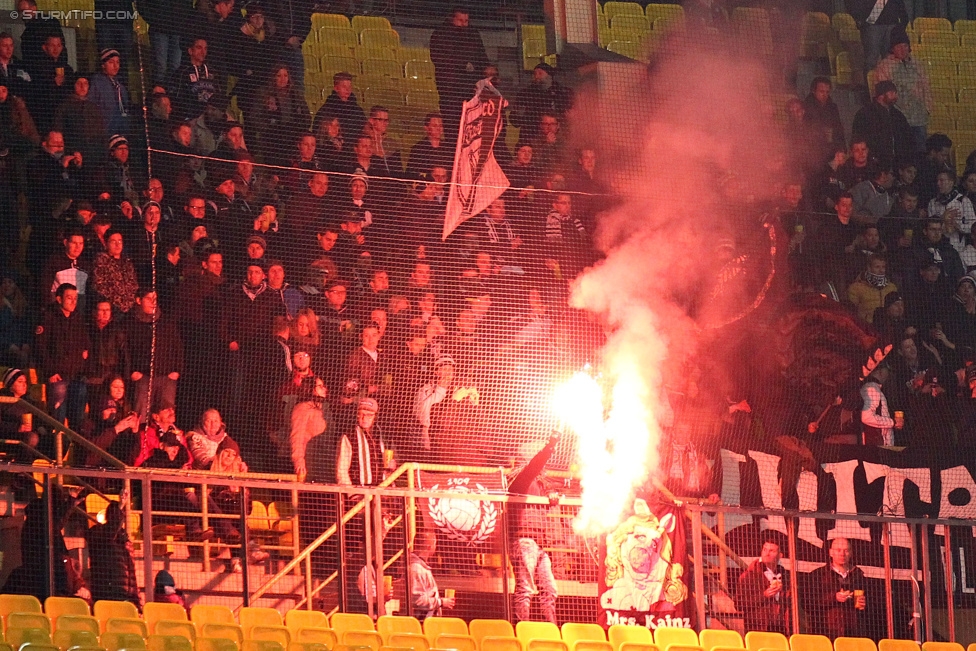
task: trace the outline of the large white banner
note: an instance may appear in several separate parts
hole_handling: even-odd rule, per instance
[[[484,210],[509,187],[510,183],[494,156],[494,148],[504,125],[503,109],[508,103],[488,80],[483,80],[477,84],[475,96],[464,103],[462,112],[454,162],[452,180],[447,204],[442,239],[446,239],[464,221]]]

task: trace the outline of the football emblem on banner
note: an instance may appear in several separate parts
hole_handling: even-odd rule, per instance
[[[435,526],[450,539],[472,545],[480,545],[486,542],[497,527],[498,513],[496,505],[490,501],[446,498],[427,498],[428,514]],[[466,494],[476,493],[487,494],[489,489],[475,482],[472,489],[468,484],[469,479],[449,479],[448,486],[442,489],[437,483],[428,490],[435,492],[440,490],[453,493]]]

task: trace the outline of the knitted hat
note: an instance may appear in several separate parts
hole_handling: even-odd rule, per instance
[[[890,52],[896,46],[900,44],[905,44],[910,45],[911,43],[904,26],[898,25],[891,32],[889,50]]]
[[[113,134],[110,138],[108,145],[110,151],[111,151],[122,145],[128,146],[128,142],[126,138],[122,135],[118,134]]]
[[[248,246],[253,243],[259,244],[263,249],[267,250],[267,242],[265,238],[261,236],[256,235],[252,235],[247,241]]]
[[[444,365],[455,365],[455,360],[449,355],[443,355],[435,361],[435,368],[438,368]]]
[[[350,188],[352,183],[358,180],[363,182],[363,183],[368,191],[368,176],[362,169],[358,168],[354,173],[350,179]]]
[[[175,587],[175,581],[172,575],[167,570],[162,570],[156,574],[155,583],[156,592],[162,592],[165,587]]]
[[[889,80],[885,80],[877,83],[875,87],[874,96],[876,98],[881,96],[889,92],[897,92],[897,88],[893,82]]]
[[[24,371],[18,368],[9,368],[3,376],[3,387],[8,388],[21,376],[26,377]]]
[[[240,456],[240,449],[238,444],[229,436],[225,436],[220,443],[217,448],[216,455],[219,456],[222,451],[227,450],[232,450],[237,453],[238,456]]]
[[[900,293],[896,292],[892,292],[885,296],[884,305],[885,309],[889,307],[895,303],[904,300]]]
[[[166,431],[160,438],[160,447],[174,447],[182,445],[178,437],[175,433],[171,431]]]
[[[371,398],[364,398],[359,401],[358,406],[361,410],[374,413],[378,412],[378,403],[375,399]]]
[[[111,48],[107,48],[100,51],[100,62],[104,63],[114,57],[120,57],[118,50]]]
[[[554,67],[546,63],[542,62],[535,66],[534,70],[542,70],[550,76],[554,76],[556,72]]]

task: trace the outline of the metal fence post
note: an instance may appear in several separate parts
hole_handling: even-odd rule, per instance
[[[918,581],[918,527],[913,524],[909,526],[911,551],[912,622],[914,638],[917,643],[923,642],[922,632],[921,597]]]
[[[372,510],[372,538],[375,574],[376,578],[375,585],[377,616],[387,615],[385,608],[386,604],[383,549],[385,526],[382,515],[382,504],[380,495],[373,495],[371,504]]]
[[[892,583],[892,571],[890,547],[890,523],[886,522],[882,524],[882,541],[884,565],[885,598],[886,612],[887,638],[894,639],[893,606]]]
[[[345,566],[346,538],[345,523],[343,523],[345,503],[345,494],[341,491],[337,493],[337,511],[338,555],[337,576],[339,583],[338,596],[339,610],[345,612],[348,606],[347,582],[346,578],[347,570]]]
[[[47,587],[49,596],[53,596],[56,594],[55,587],[55,559],[53,539],[56,528],[60,528],[55,521],[54,514],[54,497],[52,489],[54,484],[51,474],[44,474],[44,481],[45,500],[46,518],[50,535],[47,541],[47,556],[46,560],[47,570]]]
[[[787,518],[788,536],[788,551],[791,563],[790,582],[791,620],[793,633],[799,633],[799,605],[798,582],[798,563],[796,541],[796,518]]]
[[[920,527],[921,533],[922,569],[922,573],[924,584],[924,612],[925,634],[925,641],[933,641],[932,630],[932,608],[931,599],[932,595],[931,580],[931,567],[929,533],[929,525],[923,523]]]
[[[500,510],[501,533],[502,539],[502,561],[501,574],[505,619],[511,622],[512,616],[512,607],[509,588],[509,562],[510,542],[508,524],[507,511],[510,505],[506,501],[499,504]]]
[[[248,516],[249,496],[248,489],[245,487],[240,489],[241,501],[240,507],[241,525],[241,549],[242,581],[243,605],[246,607],[250,606],[249,573],[249,556],[250,540],[248,524]]]
[[[152,495],[151,480],[147,477],[142,480],[142,525],[143,563],[145,594],[145,599],[147,603],[153,600],[154,587],[153,568],[152,523]]]
[[[702,526],[701,511],[695,508],[692,512],[692,525],[693,551],[696,567],[694,572],[695,592],[695,600],[697,620],[699,629],[706,629],[706,615],[704,597],[703,556],[703,547],[701,538],[702,532]]]
[[[411,550],[414,542],[410,534],[409,520],[411,513],[411,508],[410,501],[413,497],[406,497],[403,501],[404,546],[403,550],[405,562],[405,568],[404,591],[406,606],[405,611],[407,616],[414,616],[414,610],[412,600],[412,590],[411,581],[410,562]]]
[[[945,525],[943,528],[944,535],[945,583],[947,616],[948,620],[949,636],[949,642],[955,642],[956,640],[954,602],[954,580],[953,559],[951,539],[951,531],[949,526]]]

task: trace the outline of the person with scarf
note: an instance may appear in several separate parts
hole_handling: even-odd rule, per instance
[[[90,87],[91,101],[100,111],[107,133],[112,134],[128,134],[130,101],[128,90],[118,77],[121,68],[119,51],[112,49],[105,49],[100,52],[101,72],[96,74],[91,79]]]
[[[956,224],[958,229],[964,232],[968,232],[976,221],[976,215],[972,201],[955,187],[956,178],[951,171],[940,171],[936,177],[938,192],[928,203],[928,217],[944,217],[952,219]]]
[[[310,113],[303,94],[296,84],[291,79],[288,67],[284,65],[277,65],[273,69],[267,82],[259,92],[259,98],[253,110],[254,122],[258,127],[255,133],[257,151],[262,154],[266,163],[284,166],[289,164],[289,156],[286,148],[281,144],[294,142],[301,134],[310,136],[314,144],[314,136],[307,134],[310,124]]]
[[[205,36],[198,36],[192,40],[187,49],[188,59],[175,71],[168,85],[173,106],[173,115],[178,120],[195,118],[202,115],[211,98],[218,94],[223,94],[225,85],[222,75],[207,62],[208,42]]]
[[[873,254],[868,257],[867,266],[861,275],[848,287],[848,299],[854,306],[859,317],[869,323],[873,322],[875,310],[883,306],[887,295],[898,291],[897,287],[888,278],[886,274],[886,259],[880,255]]]

